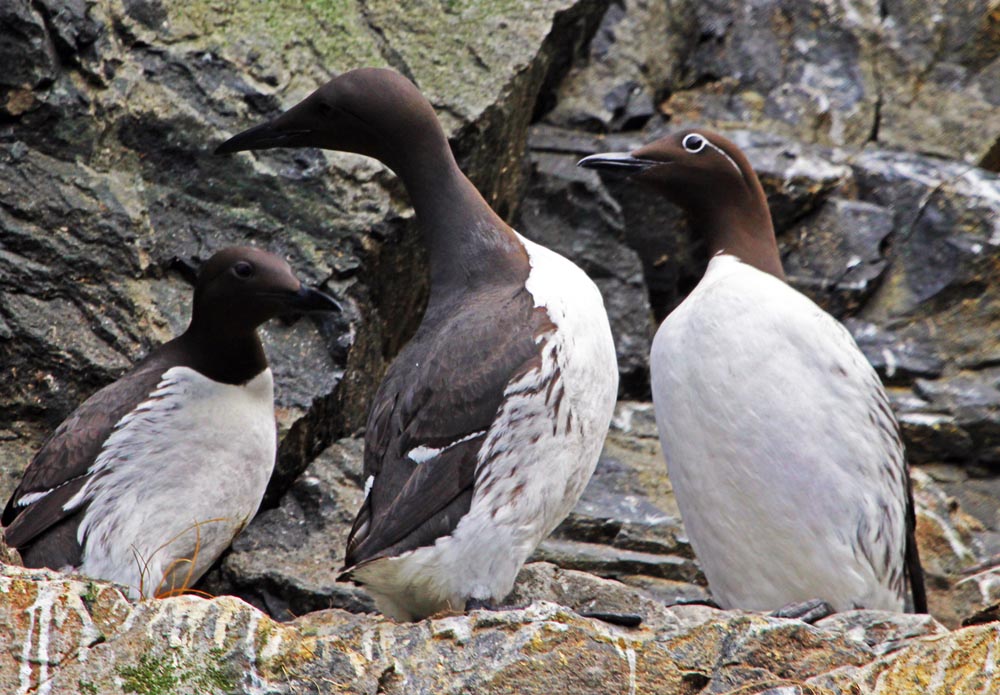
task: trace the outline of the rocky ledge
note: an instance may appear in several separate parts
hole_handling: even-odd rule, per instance
[[[114,586],[10,567],[0,572],[0,620],[8,647],[0,656],[0,690],[13,693],[141,693],[147,695],[253,693],[551,693],[555,683],[561,692],[590,693],[838,694],[919,692],[928,695],[994,691],[1000,623],[976,625],[950,632],[931,617],[862,611],[838,614],[814,624],[692,605],[668,608],[617,582],[539,562],[525,567],[518,581],[521,607],[434,618],[411,624],[398,624],[373,615],[360,615],[336,609],[318,611],[281,624],[234,597],[208,599],[188,596],[130,604]],[[582,616],[562,604],[566,598],[599,595],[615,599],[603,608],[625,607],[644,614],[644,625],[633,629],[616,627]]]

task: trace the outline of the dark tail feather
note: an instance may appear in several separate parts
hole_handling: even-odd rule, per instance
[[[926,591],[923,572],[919,556],[919,550],[916,542],[915,529],[916,524],[915,509],[913,500],[912,483],[908,474],[906,479],[908,499],[906,524],[907,530],[905,556],[905,567],[913,601],[913,613],[928,614]]]

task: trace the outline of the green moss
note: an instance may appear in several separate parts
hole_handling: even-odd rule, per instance
[[[225,662],[225,650],[216,648],[209,651],[211,660],[191,683],[201,692],[208,688],[213,688],[227,693],[237,691],[240,681],[240,674],[234,666]]]
[[[99,695],[99,691],[96,685],[91,682],[82,680],[78,680],[78,691],[83,695]]]
[[[275,630],[274,623],[266,618],[259,621],[255,637],[255,653],[260,655],[270,640]]]
[[[82,600],[88,605],[93,604],[98,598],[100,586],[93,582],[88,582],[86,590],[81,596]]]
[[[123,680],[123,688],[125,692],[143,695],[173,695],[178,684],[178,680],[175,667],[166,658],[156,658],[146,654],[140,657],[139,664],[135,666],[121,666],[116,669],[117,673]]]
[[[166,4],[173,25],[189,23],[198,35],[222,46],[232,46],[242,42],[264,42],[272,51],[283,54],[293,47],[301,47],[313,62],[322,62],[322,68],[332,71],[342,70],[361,65],[384,65],[373,35],[364,20],[357,0],[272,0],[265,2],[257,0],[169,0]]]
[[[211,649],[205,663],[192,664],[179,667],[165,657],[158,658],[148,655],[141,656],[137,666],[122,666],[115,670],[123,680],[123,688],[125,692],[141,695],[205,695],[209,693],[234,693],[238,691],[241,675],[235,667],[225,661],[226,653],[224,649]]]

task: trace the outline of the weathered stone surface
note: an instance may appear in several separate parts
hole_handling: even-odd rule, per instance
[[[826,688],[838,695],[861,693],[876,695],[891,695],[907,692],[918,692],[928,695],[945,695],[983,693],[996,689],[996,645],[1000,637],[1000,623],[994,623],[966,628],[950,633],[915,642],[899,652],[885,656],[861,668],[847,667],[809,679],[810,684]]]
[[[997,278],[1000,273],[997,250],[1000,245],[1000,180],[993,174],[960,164],[907,153],[865,152],[855,156],[843,153],[844,162],[850,161],[859,199],[893,209],[895,230],[888,240],[891,268],[872,300],[867,303],[861,317],[879,323],[891,322],[902,338],[921,338],[932,332],[938,351],[962,368],[982,368],[996,360],[1000,350],[996,335]]]
[[[818,0],[803,3],[783,0],[751,3],[716,0],[683,4],[677,13],[685,18],[666,41],[669,46],[688,37],[698,37],[683,56],[680,78],[666,85],[669,96],[659,109],[679,120],[723,123],[782,133],[810,143],[860,146],[873,141],[888,147],[918,150],[963,159],[997,169],[997,134],[1000,130],[1000,98],[995,87],[999,66],[995,11],[990,2],[949,2],[933,7],[909,2],[847,3]],[[648,43],[642,55],[655,56],[659,46],[655,40]]]
[[[964,618],[1000,599],[1000,566],[983,570],[975,574],[969,574],[969,569],[977,566],[987,555],[980,538],[985,528],[977,519],[964,512],[955,498],[950,497],[919,469],[913,469],[912,475],[917,516],[917,540],[924,572],[930,613],[943,624],[953,628],[959,626]]]
[[[802,693],[849,692],[851,682],[868,683],[881,673],[900,680],[907,673],[939,673],[946,683],[963,677],[981,685],[993,658],[986,645],[996,638],[996,623],[947,634],[927,619],[860,612],[819,626],[697,606],[663,608],[622,585],[544,566],[532,566],[524,584],[543,594],[572,597],[584,609],[640,608],[649,620],[638,629],[618,628],[580,617],[568,608],[537,599],[524,608],[435,618],[408,625],[336,610],[317,611],[290,623],[278,624],[240,600],[228,596],[210,600],[189,596],[130,604],[114,586],[10,567],[0,568],[0,620],[9,648],[0,652],[0,690],[24,693],[40,687],[49,693],[154,693],[313,692],[458,693],[462,692],[543,693],[573,689],[576,693],[651,692],[761,693],[770,688],[798,686]],[[588,603],[582,594],[593,590],[595,600]],[[964,660],[957,661],[958,648],[966,649]]]
[[[634,130],[642,127],[655,113],[655,104],[664,86],[676,81],[687,43],[674,28],[680,21],[677,5],[646,0],[627,0],[610,5],[591,44],[587,60],[573,68],[558,87],[554,105],[544,118],[546,123],[592,131]]]
[[[789,282],[831,314],[841,316],[856,312],[872,294],[888,264],[881,251],[882,243],[893,229],[891,212],[885,208],[865,202],[837,199],[829,199],[816,214],[798,224],[784,236],[783,263]]]
[[[814,623],[817,628],[846,634],[851,638],[864,642],[876,653],[881,655],[897,650],[918,637],[947,634],[948,629],[928,614],[910,614],[875,611],[854,610],[835,614]]]

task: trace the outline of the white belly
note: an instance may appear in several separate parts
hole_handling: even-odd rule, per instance
[[[189,587],[200,577],[255,514],[273,469],[276,447],[272,376],[269,368],[243,386],[219,384],[186,367],[176,367],[165,372],[158,387],[146,402],[124,418],[107,441],[92,470],[101,472],[67,506],[90,499],[90,505],[78,535],[84,549],[80,572],[126,584],[134,595],[151,596]]]
[[[664,321],[655,338],[651,355],[652,388],[661,440],[685,526],[716,600],[723,606],[765,610],[812,598],[823,598],[839,610],[860,606],[901,611],[906,498],[902,450],[890,432],[895,423],[877,403],[884,393],[877,377],[843,327],[803,296],[776,279],[724,255],[713,259],[703,280],[687,300]]]
[[[415,619],[444,610],[462,610],[468,598],[500,601],[511,591],[518,571],[534,549],[572,510],[594,471],[612,416],[618,388],[617,362],[610,328],[600,293],[583,271],[562,256],[522,238],[532,264],[527,286],[537,306],[544,306],[557,329],[543,349],[542,366],[506,386],[504,400],[478,455],[479,465],[489,464],[479,476],[470,509],[450,536],[440,538],[435,544],[361,567],[354,573],[376,597],[383,612],[398,619]],[[554,416],[555,401],[559,400],[558,415]]]

